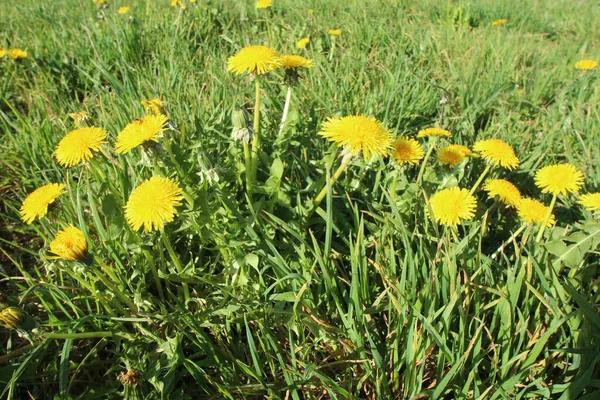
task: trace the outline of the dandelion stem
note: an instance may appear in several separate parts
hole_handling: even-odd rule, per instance
[[[346,169],[348,165],[352,158],[352,154],[346,153],[343,158],[342,162],[329,181],[329,186],[333,186],[337,180],[342,174]],[[326,195],[328,186],[326,182],[324,186],[315,199],[313,203],[313,208],[316,208],[324,198]]]
[[[253,125],[254,131],[252,146],[251,163],[251,167],[249,175],[246,176],[250,178],[250,188],[248,191],[250,196],[254,184],[256,179],[258,163],[258,156],[260,149],[260,104],[261,100],[260,93],[260,79],[258,74],[255,79],[255,96],[254,119]]]
[[[285,103],[283,111],[282,120],[280,126],[278,135],[281,135],[283,131],[284,125],[287,119],[291,97],[292,90],[291,86],[288,86]]]
[[[167,234],[164,230],[161,230],[161,237],[164,244],[170,257],[176,268],[179,273],[183,273],[183,268],[177,255],[174,251],[171,245],[170,240]],[[189,300],[190,296],[189,287],[186,282],[182,282],[182,286],[184,291],[184,295],[185,303],[187,304]]]
[[[336,37],[333,35],[331,35],[331,42],[332,44],[330,50],[329,57],[329,61],[332,61],[333,57],[333,55],[336,45]]]
[[[161,281],[160,280],[156,266],[156,265],[152,256],[148,250],[144,249],[143,252],[150,266],[150,267],[155,283],[161,301],[165,300]]]
[[[476,190],[484,179],[491,169],[491,165],[487,165],[483,172],[481,174],[478,179],[475,183],[471,189],[469,193],[470,194],[472,195]]]
[[[538,233],[536,237],[536,241],[538,244],[541,240],[543,236],[546,227],[548,223],[557,199],[557,194],[554,194],[551,202],[549,207],[548,208],[546,215]]]
[[[422,161],[421,167],[418,175],[416,183],[420,184],[422,178],[428,161],[435,146],[436,141],[437,137],[433,137],[429,140],[427,152],[423,160]]]
[[[251,157],[249,143],[245,142],[243,143],[244,157],[245,164],[246,184],[246,189],[249,195],[250,191],[251,193],[252,188],[250,176],[251,172]]]

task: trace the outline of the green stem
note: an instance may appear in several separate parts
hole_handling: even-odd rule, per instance
[[[491,169],[491,165],[488,164],[478,179],[474,185],[471,189],[469,193],[472,194],[473,194],[484,179]]]
[[[252,190],[251,177],[250,179],[251,169],[251,157],[249,143],[245,142],[243,143],[244,157],[245,165],[246,185],[246,189],[248,194],[250,194]]]
[[[331,47],[329,57],[329,61],[331,61],[333,57],[333,55],[336,45],[336,36],[332,35],[331,36],[332,45]]]
[[[146,250],[143,250],[145,256],[149,264],[158,293],[161,300],[161,301],[165,301],[164,294],[162,284],[160,280],[156,266],[156,265],[152,256],[149,251],[145,249]]]
[[[550,205],[548,208],[547,212],[541,227],[536,237],[536,241],[538,244],[541,240],[543,236],[545,230],[548,223],[557,199],[557,194],[554,194]]]
[[[495,259],[501,251],[503,251],[505,247],[516,239],[519,235],[528,225],[527,223],[523,223],[519,229],[512,234],[510,238],[509,238],[504,242],[498,248],[492,255],[490,258]]]
[[[292,90],[292,86],[288,86],[285,103],[283,111],[282,120],[280,126],[278,135],[281,135],[283,131],[285,122],[286,122],[290,104]]]
[[[101,331],[97,332],[73,333],[43,333],[43,337],[50,339],[83,339],[94,338],[113,337],[113,332],[109,331]]]
[[[257,75],[255,79],[255,96],[254,119],[253,124],[254,132],[252,145],[251,162],[251,168],[250,175],[251,183],[250,187],[252,188],[255,182],[257,173],[258,163],[258,156],[260,149],[260,104],[261,100],[260,89],[260,77]]]
[[[170,257],[176,268],[179,273],[183,273],[183,268],[177,255],[174,251],[171,245],[170,240],[167,234],[164,230],[161,230],[161,237],[164,244]],[[189,287],[186,282],[182,282],[182,286],[184,291],[184,295],[185,303],[187,304],[189,300],[190,296]]]
[[[137,313],[138,309],[131,299],[124,295],[122,291],[120,290],[108,279],[99,271],[95,271],[95,274],[104,285],[110,290],[124,303],[134,312],[132,313]]]
[[[416,183],[420,184],[422,178],[428,161],[435,146],[436,141],[437,137],[431,137],[429,141],[428,146],[427,152],[423,160],[422,161],[421,167],[418,175]]]
[[[343,158],[342,162],[329,181],[329,186],[333,186],[337,180],[345,170],[352,158],[352,154],[348,153]],[[325,197],[327,193],[328,186],[326,182],[324,186],[313,202],[313,208],[317,208],[320,203]]]

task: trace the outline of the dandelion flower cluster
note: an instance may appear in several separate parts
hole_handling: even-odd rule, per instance
[[[273,0],[258,0],[256,4],[256,8],[259,9],[264,9],[268,8],[272,6]]]
[[[499,139],[490,139],[488,140],[483,140],[476,142],[473,148],[477,152],[481,154],[481,156],[493,165],[498,165],[511,170],[517,168],[520,162],[513,149],[509,144]]]
[[[313,67],[314,65],[313,61],[304,57],[297,55],[285,55],[281,57],[281,67],[286,70],[302,68],[306,68]]]
[[[161,230],[164,226],[164,222],[172,222],[177,212],[175,208],[180,205],[183,198],[183,192],[176,181],[172,179],[161,177],[153,177],[138,186],[133,190],[125,207],[125,215],[126,219],[133,229],[137,232],[143,225],[145,233],[154,230]]]
[[[8,50],[6,54],[11,58],[15,60],[18,60],[26,58],[28,54],[27,53],[26,51],[19,49],[16,48]]]
[[[84,127],[70,132],[60,141],[55,152],[55,157],[59,164],[63,166],[70,167],[80,163],[85,162],[93,158],[93,152],[98,151],[102,144],[106,143],[107,132],[101,128],[93,127]]]
[[[492,26],[502,26],[508,22],[508,20],[506,19],[499,19],[492,22]]]
[[[508,181],[503,179],[488,179],[484,186],[484,190],[488,193],[489,197],[497,197],[501,201],[509,206],[516,207],[521,199],[521,194],[519,190],[515,185]]]
[[[570,193],[578,192],[583,183],[583,174],[572,165],[567,163],[547,166],[537,171],[535,175],[535,184],[541,189],[543,193],[550,193],[554,195],[562,194],[563,195]]]
[[[585,194],[580,197],[579,202],[582,205],[588,210],[591,211],[596,211],[600,210],[600,193],[593,193],[589,194]]]
[[[418,138],[427,137],[450,137],[451,133],[448,131],[444,129],[440,128],[425,128],[427,129],[420,130],[417,135]]]
[[[352,154],[356,155],[362,152],[365,159],[369,159],[372,155],[379,156],[386,155],[391,144],[392,140],[391,133],[380,124],[375,118],[362,116],[348,116],[340,118],[330,118],[323,124],[319,135],[329,139],[334,142],[343,147]]]
[[[329,29],[328,32],[329,35],[336,36],[340,36],[342,32],[341,31],[340,29]]]
[[[308,37],[306,37],[299,40],[298,40],[297,44],[297,48],[301,49],[305,49],[309,43],[310,42],[310,38]]]
[[[72,225],[70,225],[58,233],[55,238],[50,244],[50,249],[51,253],[55,254],[64,260],[71,261],[78,261],[84,258],[87,254],[88,247],[84,233],[80,230]]]
[[[236,74],[241,74],[245,72],[258,75],[265,74],[282,66],[281,59],[276,51],[266,46],[252,45],[243,48],[235,55],[228,58],[227,70]]]
[[[158,140],[162,135],[163,130],[165,130],[168,119],[165,115],[160,114],[158,115],[148,115],[129,124],[119,133],[115,146],[116,152],[120,154],[126,153],[138,146],[148,141],[158,142]]]
[[[20,214],[23,221],[29,224],[36,219],[40,219],[46,215],[48,210],[48,206],[55,201],[56,198],[65,192],[65,185],[63,184],[52,183],[41,187],[29,194],[23,202],[20,210]]]
[[[406,137],[400,137],[392,142],[392,155],[396,162],[401,165],[406,163],[412,165],[416,164],[422,160],[424,156],[424,151],[421,145],[416,140]]]
[[[591,70],[597,68],[598,64],[596,61],[588,59],[584,59],[577,62],[574,67],[579,70]]]
[[[534,199],[528,198],[523,198],[518,202],[517,207],[517,212],[519,216],[524,222],[528,223],[539,224],[543,224],[549,211],[549,207]],[[545,227],[549,227],[553,225],[555,221],[555,216],[551,214]]]
[[[468,156],[472,155],[471,151],[467,146],[453,144],[445,147],[439,150],[437,154],[438,161],[443,165],[448,165],[453,168],[464,160]]]
[[[477,204],[475,197],[469,193],[469,190],[457,187],[452,187],[440,191],[436,193],[431,197],[430,202],[431,211],[435,220],[439,223],[448,226],[452,226],[460,224],[465,220],[471,220],[474,216],[474,214]]]

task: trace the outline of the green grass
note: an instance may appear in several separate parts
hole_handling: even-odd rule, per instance
[[[600,167],[600,98],[598,71],[576,71],[572,65],[582,58],[600,60],[600,5],[585,1],[316,1],[277,0],[269,13],[256,13],[254,2],[202,0],[180,12],[168,0],[154,1],[130,0],[131,13],[118,15],[119,2],[109,0],[110,7],[100,11],[90,0],[2,1],[0,47],[27,49],[29,57],[21,61],[0,60],[0,225],[0,302],[22,308],[28,316],[21,330],[0,329],[0,398],[163,398],[383,399],[406,398],[520,399],[524,398],[593,399],[600,397],[600,338],[598,249],[600,230],[599,218],[579,206],[575,195],[559,197],[555,211],[557,222],[538,245],[531,227],[511,238],[522,225],[514,210],[497,205],[479,190],[477,216],[453,232],[427,218],[425,200],[445,186],[471,187],[486,165],[474,158],[452,170],[431,160],[422,185],[415,185],[419,167],[397,168],[390,159],[354,160],[313,215],[309,216],[310,203],[339,163],[338,149],[316,134],[325,118],[355,114],[374,116],[399,137],[441,123],[454,134],[450,142],[469,146],[484,138],[501,138],[513,146],[522,163],[515,172],[495,169],[492,175],[512,180],[525,194],[549,204],[551,197],[534,186],[533,175],[541,166],[569,161],[585,174],[583,193],[599,191]],[[255,85],[246,77],[227,73],[227,58],[248,44],[269,44],[282,53],[299,53],[315,60],[293,92],[290,114],[282,136],[277,137],[286,91],[280,71],[262,79],[261,129],[263,136],[255,194],[246,196],[243,148],[231,140],[231,112],[240,105],[252,113]],[[173,126],[150,155],[138,150],[118,156],[109,145],[88,164],[65,169],[52,158],[58,141],[74,126],[67,114],[86,109],[92,116],[90,124],[108,129],[111,145],[124,125],[144,115],[141,99],[160,96]],[[165,236],[131,231],[122,210],[133,188],[158,173],[176,178],[188,195],[175,220],[165,226]],[[48,245],[60,228],[70,223],[85,231],[90,251],[99,262],[94,267],[48,259]],[[17,211],[28,193],[48,182],[67,182],[68,190],[43,219],[25,226]],[[118,376],[128,370],[139,373],[137,385],[123,385]],[[330,61],[329,27],[342,29]],[[296,50],[296,40],[311,35],[308,49]],[[499,17],[509,19],[503,27],[490,26]],[[184,302],[184,283],[190,290],[190,302]]]

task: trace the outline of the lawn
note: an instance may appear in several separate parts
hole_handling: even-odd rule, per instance
[[[256,8],[256,1],[212,0],[84,0],[0,0],[0,398],[31,399],[587,399],[600,399],[600,194],[600,66],[600,4],[591,1],[437,0],[275,0],[266,8]]]

